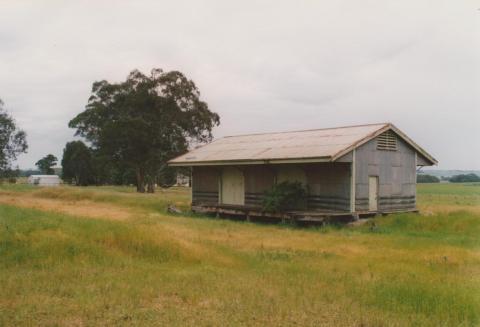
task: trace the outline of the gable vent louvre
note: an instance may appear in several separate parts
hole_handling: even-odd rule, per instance
[[[396,151],[397,149],[397,138],[395,134],[395,133],[390,130],[388,130],[377,137],[377,150]]]

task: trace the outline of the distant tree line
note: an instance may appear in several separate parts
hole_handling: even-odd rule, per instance
[[[84,137],[87,142],[75,141],[66,144],[63,154],[62,163],[64,181],[78,185],[135,184],[138,192],[154,192],[156,185],[171,185],[175,178],[175,171],[166,164],[169,160],[187,151],[191,144],[203,143],[211,141],[213,127],[219,124],[219,115],[209,110],[207,103],[200,100],[200,93],[193,81],[186,78],[181,72],[175,71],[165,72],[161,69],[153,69],[148,76],[137,70],[132,71],[123,83],[111,83],[105,80],[93,83],[91,95],[84,110],[69,122],[69,127],[76,129],[76,135]]]
[[[418,174],[417,177],[417,183],[438,183],[442,180],[443,181],[454,183],[465,183],[480,182],[480,177],[473,173],[469,173],[471,174],[463,174],[455,175],[451,177],[448,177],[442,176],[441,179],[435,176],[426,174]]]
[[[453,176],[448,179],[451,183],[463,183],[476,182],[480,182],[480,177],[477,175],[473,173],[469,173],[471,174],[462,174]]]
[[[417,177],[417,183],[439,183],[440,181],[441,180],[437,177],[432,175],[424,174],[418,174]]]

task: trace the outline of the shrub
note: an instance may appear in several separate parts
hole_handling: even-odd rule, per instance
[[[435,176],[430,175],[426,174],[420,174],[418,175],[417,176],[417,183],[439,183],[440,181],[440,179]]]
[[[306,204],[305,197],[306,199],[307,191],[300,182],[290,182],[286,181],[275,185],[269,190],[265,192],[265,196],[263,202],[263,210],[273,212],[288,210],[297,210],[305,208]]]

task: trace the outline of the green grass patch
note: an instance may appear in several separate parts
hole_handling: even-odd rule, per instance
[[[444,205],[467,206],[480,206],[480,183],[436,183],[432,184],[417,184],[418,203],[422,205],[426,204],[431,205]]]
[[[96,203],[111,205],[113,209],[126,208],[138,210],[137,218],[124,221],[110,221],[0,205],[0,326],[70,326],[121,325],[272,326],[298,325],[305,326],[475,326],[480,324],[480,217],[472,208],[476,204],[466,204],[457,211],[433,213],[427,216],[415,214],[400,214],[375,218],[372,223],[357,227],[333,226],[306,229],[277,225],[265,225],[184,215],[163,215],[167,203],[176,203],[186,208],[189,201],[189,189],[173,189],[152,195],[136,194],[129,188],[105,187],[39,189],[35,188],[2,186],[0,192],[77,204]],[[477,186],[450,185],[453,189],[436,192],[428,185],[419,191],[420,196],[445,197],[450,200],[456,197],[477,197],[476,191],[462,195],[470,186],[475,191]]]
[[[22,209],[6,206],[0,206],[0,261],[3,268],[20,265],[35,268],[41,268],[46,265],[63,264],[67,262],[71,264],[80,264],[86,261],[96,263],[103,263],[112,264],[115,259],[145,260],[157,263],[167,262],[171,260],[178,260],[181,256],[178,245],[170,238],[158,238],[144,230],[115,222],[89,219],[74,219],[60,215],[33,210]]]
[[[421,242],[427,240],[440,244],[451,244],[468,247],[480,247],[480,222],[479,215],[466,211],[457,211],[455,212],[425,216],[409,213],[391,215],[377,218],[365,225],[357,229],[363,232],[375,234],[394,234],[400,237],[408,237],[411,245],[413,241]]]

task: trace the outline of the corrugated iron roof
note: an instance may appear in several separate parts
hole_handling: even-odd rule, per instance
[[[310,130],[230,136],[219,139],[191,151],[170,161],[172,165],[188,165],[204,163],[241,162],[262,161],[262,162],[291,160],[324,159],[324,161],[334,161],[356,147],[388,129],[398,130],[392,124],[386,123],[374,124]]]

